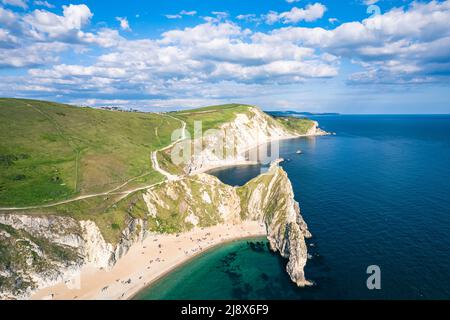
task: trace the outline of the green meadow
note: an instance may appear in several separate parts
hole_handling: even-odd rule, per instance
[[[0,206],[21,206],[45,204],[77,196],[108,191],[134,178],[133,183],[139,185],[139,180],[146,184],[162,180],[162,176],[153,170],[150,159],[151,152],[169,144],[173,130],[180,127],[180,122],[175,119],[158,114],[122,112],[76,107],[49,102],[13,99],[0,99],[0,120],[2,124],[0,128]]]

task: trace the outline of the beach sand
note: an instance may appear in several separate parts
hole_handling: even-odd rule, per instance
[[[68,300],[79,299],[83,300],[100,299],[130,299],[137,293],[159,278],[200,253],[219,244],[242,238],[256,236],[265,236],[266,232],[264,225],[259,222],[243,222],[237,225],[229,224],[223,224],[206,228],[197,228],[189,232],[176,235],[150,235],[143,241],[132,246],[127,254],[119,260],[111,270],[100,270],[92,266],[85,266],[82,270],[80,276],[68,283],[62,283],[37,291],[31,298],[37,300],[43,299]]]

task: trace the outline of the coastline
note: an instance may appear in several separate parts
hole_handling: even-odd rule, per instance
[[[221,163],[214,165],[205,166],[200,169],[190,172],[189,175],[201,174],[202,173],[208,173],[209,171],[214,170],[231,167],[238,166],[246,166],[257,165],[261,163],[259,161],[241,160],[230,159],[230,161],[225,161]],[[316,133],[310,134],[292,135],[280,137],[276,137],[268,139],[253,146],[248,147],[242,152],[244,155],[251,150],[258,148],[263,145],[276,141],[280,141],[297,139],[301,138],[316,137],[329,135],[331,134],[319,128],[318,127]]]
[[[133,298],[140,292],[175,269],[208,250],[225,243],[246,238],[266,236],[265,226],[261,223],[256,221],[248,221],[238,224],[223,224],[206,228],[197,228],[185,233],[174,235],[150,234],[145,240],[132,246],[126,255],[119,260],[111,270],[103,270],[90,266],[86,266],[82,269],[80,277],[69,283],[60,283],[50,287],[40,289],[31,296],[31,300],[87,300],[94,299],[111,300],[115,299],[124,300]]]
[[[236,225],[228,224],[222,224],[206,228],[196,228],[190,231],[176,235],[156,234],[151,234],[142,241],[133,245],[124,257],[119,260],[110,270],[103,270],[89,265],[82,268],[79,278],[75,280],[75,286],[71,285],[74,281],[62,283],[38,290],[31,295],[31,300],[89,300],[93,299],[110,300],[123,300],[132,299],[142,290],[150,286],[156,281],[206,251],[228,242],[253,237],[267,236],[264,224],[254,221],[246,221]],[[276,141],[327,135],[327,132],[318,129],[315,133],[310,134],[275,137],[248,148],[245,152],[271,142]],[[190,174],[204,173],[212,170],[231,166],[254,165],[260,163],[256,161],[236,161],[205,167]],[[144,258],[150,259],[150,263],[143,260]],[[197,243],[192,239],[197,237]]]

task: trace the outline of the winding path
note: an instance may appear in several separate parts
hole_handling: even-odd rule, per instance
[[[152,167],[158,172],[165,176],[164,180],[153,184],[121,192],[115,192],[122,188],[129,183],[148,174],[146,173],[137,177],[132,178],[120,185],[111,190],[104,192],[85,195],[74,198],[61,201],[54,203],[43,205],[32,206],[22,207],[14,207],[0,208],[0,211],[11,211],[26,210],[43,208],[47,208],[51,207],[70,203],[82,200],[101,196],[114,195],[122,195],[125,197],[135,192],[144,190],[152,188],[163,183],[167,180],[171,181],[178,180],[179,177],[171,174],[160,167],[158,162],[157,155],[158,152],[166,150],[173,147],[174,145],[183,140],[186,139],[186,122],[179,119],[170,115],[165,115],[183,123],[182,124],[182,134],[180,138],[169,145],[151,153],[151,159]]]
[[[158,152],[161,152],[171,148],[178,143],[186,139],[186,122],[183,121],[170,115],[168,115],[168,116],[181,122],[182,124],[182,129],[181,127],[182,132],[181,137],[177,140],[173,142],[169,145],[161,149],[152,152],[151,157],[152,165],[154,169],[163,175],[170,181],[174,181],[179,179],[179,176],[171,174],[160,167],[158,162],[157,155]]]

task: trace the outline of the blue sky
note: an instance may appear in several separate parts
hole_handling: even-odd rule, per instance
[[[110,1],[0,0],[0,96],[8,96],[45,99],[82,105],[114,105],[150,110],[169,110],[232,102],[255,104],[265,109],[285,109],[320,112],[365,113],[450,113],[450,1],[358,0],[341,1],[323,0],[210,0]]]

